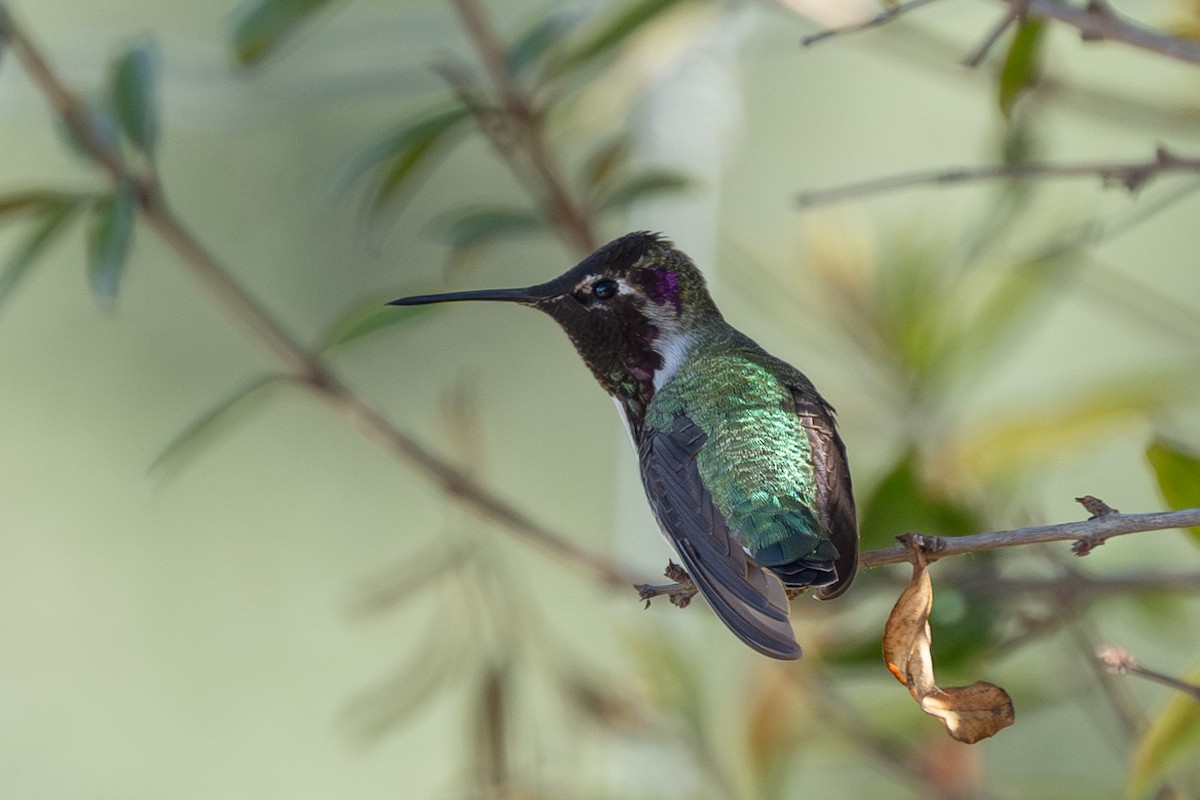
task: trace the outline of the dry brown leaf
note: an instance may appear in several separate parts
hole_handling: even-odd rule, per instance
[[[919,550],[914,550],[915,558],[912,579],[897,601],[886,624],[883,640],[883,655],[888,668],[897,679],[906,686],[923,711],[942,720],[953,739],[973,744],[1014,723],[1015,716],[1011,699],[1002,688],[982,681],[963,687],[940,688],[936,686],[931,653],[931,638],[928,620],[933,600],[933,590],[924,559]]]

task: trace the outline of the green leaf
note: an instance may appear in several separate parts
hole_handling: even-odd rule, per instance
[[[600,195],[605,187],[611,182],[612,176],[621,172],[628,162],[632,149],[631,136],[621,135],[602,145],[592,152],[583,166],[582,174],[583,182],[593,194]]]
[[[496,239],[527,235],[544,230],[544,223],[540,215],[529,209],[501,206],[482,206],[448,214],[434,224],[454,248],[459,250],[477,247]]]
[[[340,349],[372,334],[388,328],[406,326],[442,309],[436,305],[401,307],[386,305],[389,298],[373,299],[356,307],[338,319],[329,327],[320,344],[320,352],[324,354],[330,351]]]
[[[370,744],[377,741],[413,715],[433,699],[459,685],[465,668],[473,663],[467,651],[467,643],[459,632],[467,629],[464,624],[446,625],[446,619],[454,621],[455,609],[435,608],[437,623],[433,624],[422,642],[410,651],[412,656],[391,675],[360,693],[346,704],[340,715],[339,725],[360,744]]]
[[[608,211],[624,209],[634,202],[650,196],[683,190],[694,185],[694,179],[679,173],[663,170],[651,170],[634,177],[619,186],[605,197],[598,200],[596,204],[597,211]]]
[[[128,49],[114,64],[110,81],[110,89],[114,114],[122,130],[137,149],[148,156],[154,155],[158,134],[158,105],[156,91],[160,57],[157,47],[152,39],[146,38]]]
[[[632,34],[659,15],[685,0],[640,0],[636,2],[626,4],[611,17],[593,29],[580,44],[562,56],[550,69],[552,75],[562,74],[578,68],[606,54],[624,41]]]
[[[289,383],[283,375],[265,375],[255,379],[239,389],[208,410],[173,439],[153,461],[147,471],[154,478],[164,479],[176,473],[222,434],[233,428],[236,423],[245,419],[278,389]]]
[[[519,75],[538,61],[555,45],[562,40],[564,34],[574,26],[579,18],[579,14],[572,11],[558,10],[547,16],[524,33],[508,50],[507,59],[509,70],[513,73]]]
[[[107,154],[111,154],[120,161],[123,155],[120,145],[120,127],[110,107],[109,98],[88,97],[83,102],[83,116],[82,123],[88,130],[88,141],[95,147]],[[64,122],[60,117],[56,117],[55,124],[62,139],[71,150],[89,161],[93,161],[96,157],[93,151],[80,137],[72,127]]]
[[[893,546],[896,537],[906,532],[917,532],[925,535],[944,536],[964,535],[984,529],[982,522],[974,511],[951,500],[935,497],[919,478],[916,453],[909,451],[902,456],[868,496],[862,506],[860,524],[864,548]]]
[[[470,547],[464,542],[451,542],[440,548],[421,547],[419,554],[407,559],[360,586],[348,610],[354,616],[373,616],[393,612],[440,580],[472,566],[478,556],[478,550]]]
[[[429,163],[435,154],[448,152],[448,148],[442,147],[454,134],[462,132],[472,110],[458,103],[451,106],[443,106],[410,119],[366,147],[349,161],[338,180],[343,185],[360,180],[369,173],[376,173],[369,209],[373,213],[378,213],[402,191],[415,189],[419,168]]]
[[[246,65],[258,62],[294,32],[312,15],[330,2],[330,0],[245,0],[237,12],[233,34],[233,48],[238,61]]]
[[[996,279],[987,289],[983,302],[969,319],[955,325],[949,346],[956,357],[953,376],[960,380],[973,377],[995,367],[996,357],[1003,349],[1034,329],[1040,312],[1063,296],[1063,290],[1078,263],[1077,253],[1072,251],[1048,257],[1037,258],[1012,265],[999,275],[975,273],[975,277],[987,280]],[[978,283],[968,283],[963,285],[967,292],[979,294]]]
[[[1041,50],[1044,39],[1045,22],[1042,18],[1031,15],[1022,21],[1014,36],[999,74],[998,98],[1000,110],[1006,117],[1010,117],[1015,104],[1020,96],[1026,89],[1035,84],[1040,74],[1041,60]]]
[[[1153,720],[1134,754],[1129,775],[1128,796],[1138,798],[1148,796],[1161,785],[1167,774],[1177,767],[1189,763],[1193,765],[1200,761],[1200,703],[1187,694],[1176,692],[1171,698],[1163,712]],[[1194,684],[1200,683],[1200,670],[1196,670],[1188,680]]]
[[[4,303],[38,258],[46,249],[66,228],[68,224],[82,206],[80,198],[64,197],[45,206],[40,223],[33,228],[30,234],[11,255],[0,273],[0,307]]]
[[[1147,449],[1146,456],[1155,474],[1161,495],[1171,509],[1178,510],[1200,507],[1200,455],[1185,446],[1158,436]],[[1188,529],[1192,537],[1200,544],[1200,526]]]
[[[0,196],[0,217],[10,214],[14,215],[27,212],[32,213],[45,213],[59,209],[62,205],[75,203],[79,197],[58,192],[41,190],[31,190]]]
[[[132,239],[135,216],[134,189],[131,184],[124,183],[118,190],[94,203],[88,241],[89,282],[97,301],[103,304],[112,302],[118,294],[121,278],[128,255]]]

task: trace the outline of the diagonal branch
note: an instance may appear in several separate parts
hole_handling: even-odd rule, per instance
[[[531,181],[540,195],[542,212],[565,241],[583,255],[589,253],[599,246],[586,210],[573,196],[555,165],[543,129],[543,117],[526,93],[522,91],[510,69],[503,45],[478,0],[452,0],[463,24],[500,98],[500,114],[512,129],[519,153],[525,160]],[[520,169],[514,149],[498,139],[495,128],[481,120],[480,129],[514,171]],[[461,95],[464,87],[456,85]]]
[[[228,313],[289,370],[292,377],[324,399],[380,447],[420,470],[442,490],[479,514],[608,586],[624,586],[636,581],[610,560],[584,549],[533,520],[396,427],[351,390],[321,360],[305,349],[256,299],[252,297],[174,214],[150,165],[141,175],[129,175],[129,167],[93,128],[81,100],[67,88],[32,41],[0,5],[0,40],[6,41],[29,76],[88,155],[116,183],[132,181],[141,217],[175,252],[185,267],[198,278]]]
[[[807,47],[833,37],[866,30],[886,24],[901,15],[934,1],[932,0],[908,0],[908,2],[900,3],[884,10],[862,22],[843,28],[831,28],[803,38],[801,44]]]
[[[855,198],[924,185],[942,186],[973,182],[1020,179],[1026,180],[1083,177],[1098,177],[1106,184],[1118,184],[1132,192],[1139,190],[1158,175],[1170,173],[1200,174],[1200,158],[1179,157],[1164,147],[1158,147],[1152,160],[1141,161],[1060,163],[1046,162],[1032,162],[976,167],[965,167],[907,173],[832,188],[801,193],[797,197],[797,204],[803,208],[829,204]]]
[[[1001,0],[1016,15],[1028,15],[1052,19],[1077,29],[1084,41],[1107,41],[1116,42],[1191,64],[1200,65],[1200,42],[1171,35],[1139,24],[1116,13],[1105,0],[1090,0],[1083,6],[1061,0]],[[927,4],[930,0],[910,0],[883,12],[858,25],[843,29],[826,30],[804,39],[803,44],[809,45],[843,34],[883,25],[906,12]]]

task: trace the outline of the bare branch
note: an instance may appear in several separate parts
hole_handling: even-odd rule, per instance
[[[1132,674],[1187,694],[1200,702],[1200,686],[1179,679],[1141,666],[1129,652],[1119,646],[1105,645],[1096,649],[1096,659],[1110,672],[1116,674]]]
[[[1151,160],[1128,162],[1084,162],[1073,164],[1046,162],[1033,162],[977,167],[966,167],[908,173],[822,190],[801,193],[796,199],[801,208],[830,204],[854,198],[923,185],[947,185],[982,181],[1024,179],[1053,179],[1077,177],[1098,177],[1106,184],[1118,184],[1132,192],[1140,189],[1152,179],[1164,173],[1200,174],[1200,159],[1177,156],[1160,146]]]
[[[1076,28],[1084,41],[1107,41],[1116,42],[1188,63],[1200,65],[1200,42],[1174,36],[1140,25],[1118,14],[1103,0],[1090,0],[1083,6],[1059,0],[1000,0],[1010,7],[1015,15],[1027,14],[1052,19]],[[883,25],[908,11],[927,4],[932,0],[911,0],[881,13],[861,24],[849,28],[823,31],[802,41],[808,45],[843,34]],[[1000,32],[995,30],[989,37],[988,49]]]
[[[1090,0],[1084,7],[1057,0],[1002,0],[1013,8],[1028,6],[1028,14],[1054,19],[1077,28],[1085,41],[1109,41],[1118,42],[1192,64],[1200,65],[1200,42],[1169,35],[1137,24],[1119,15],[1103,0]]]
[[[931,562],[945,557],[1002,548],[1057,541],[1075,541],[1077,554],[1083,555],[1113,537],[1134,533],[1200,526],[1200,508],[1183,510],[1134,514],[1113,513],[1081,521],[955,537],[916,537],[927,560]],[[891,548],[864,552],[860,558],[860,567],[867,569],[890,564],[906,562],[911,559],[911,550],[903,545]]]
[[[172,212],[153,172],[130,176],[118,153],[108,148],[92,129],[81,101],[63,83],[33,43],[11,18],[5,18],[0,37],[6,40],[30,77],[89,155],[115,182],[133,181],[141,215],[234,319],[286,366],[296,380],[326,400],[366,436],[388,452],[419,469],[442,490],[477,513],[609,586],[626,586],[636,581],[608,559],[581,548],[557,532],[542,526],[400,430],[349,389],[324,363],[304,348],[264,307],[257,302]]]

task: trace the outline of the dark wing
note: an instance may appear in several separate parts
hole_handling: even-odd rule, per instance
[[[797,413],[809,437],[817,481],[819,518],[824,533],[839,551],[835,564],[837,581],[817,591],[815,597],[825,600],[839,596],[847,590],[854,579],[858,564],[859,535],[849,469],[844,445],[836,431],[832,407],[809,385],[792,385],[792,391]]]
[[[787,596],[779,579],[754,562],[731,535],[725,520],[702,483],[695,457],[707,438],[702,429],[686,416],[679,417],[670,431],[643,430],[639,451],[644,484],[656,518],[680,556],[696,586],[723,622],[743,641],[758,652],[778,659],[797,659],[801,654],[789,621]]]

